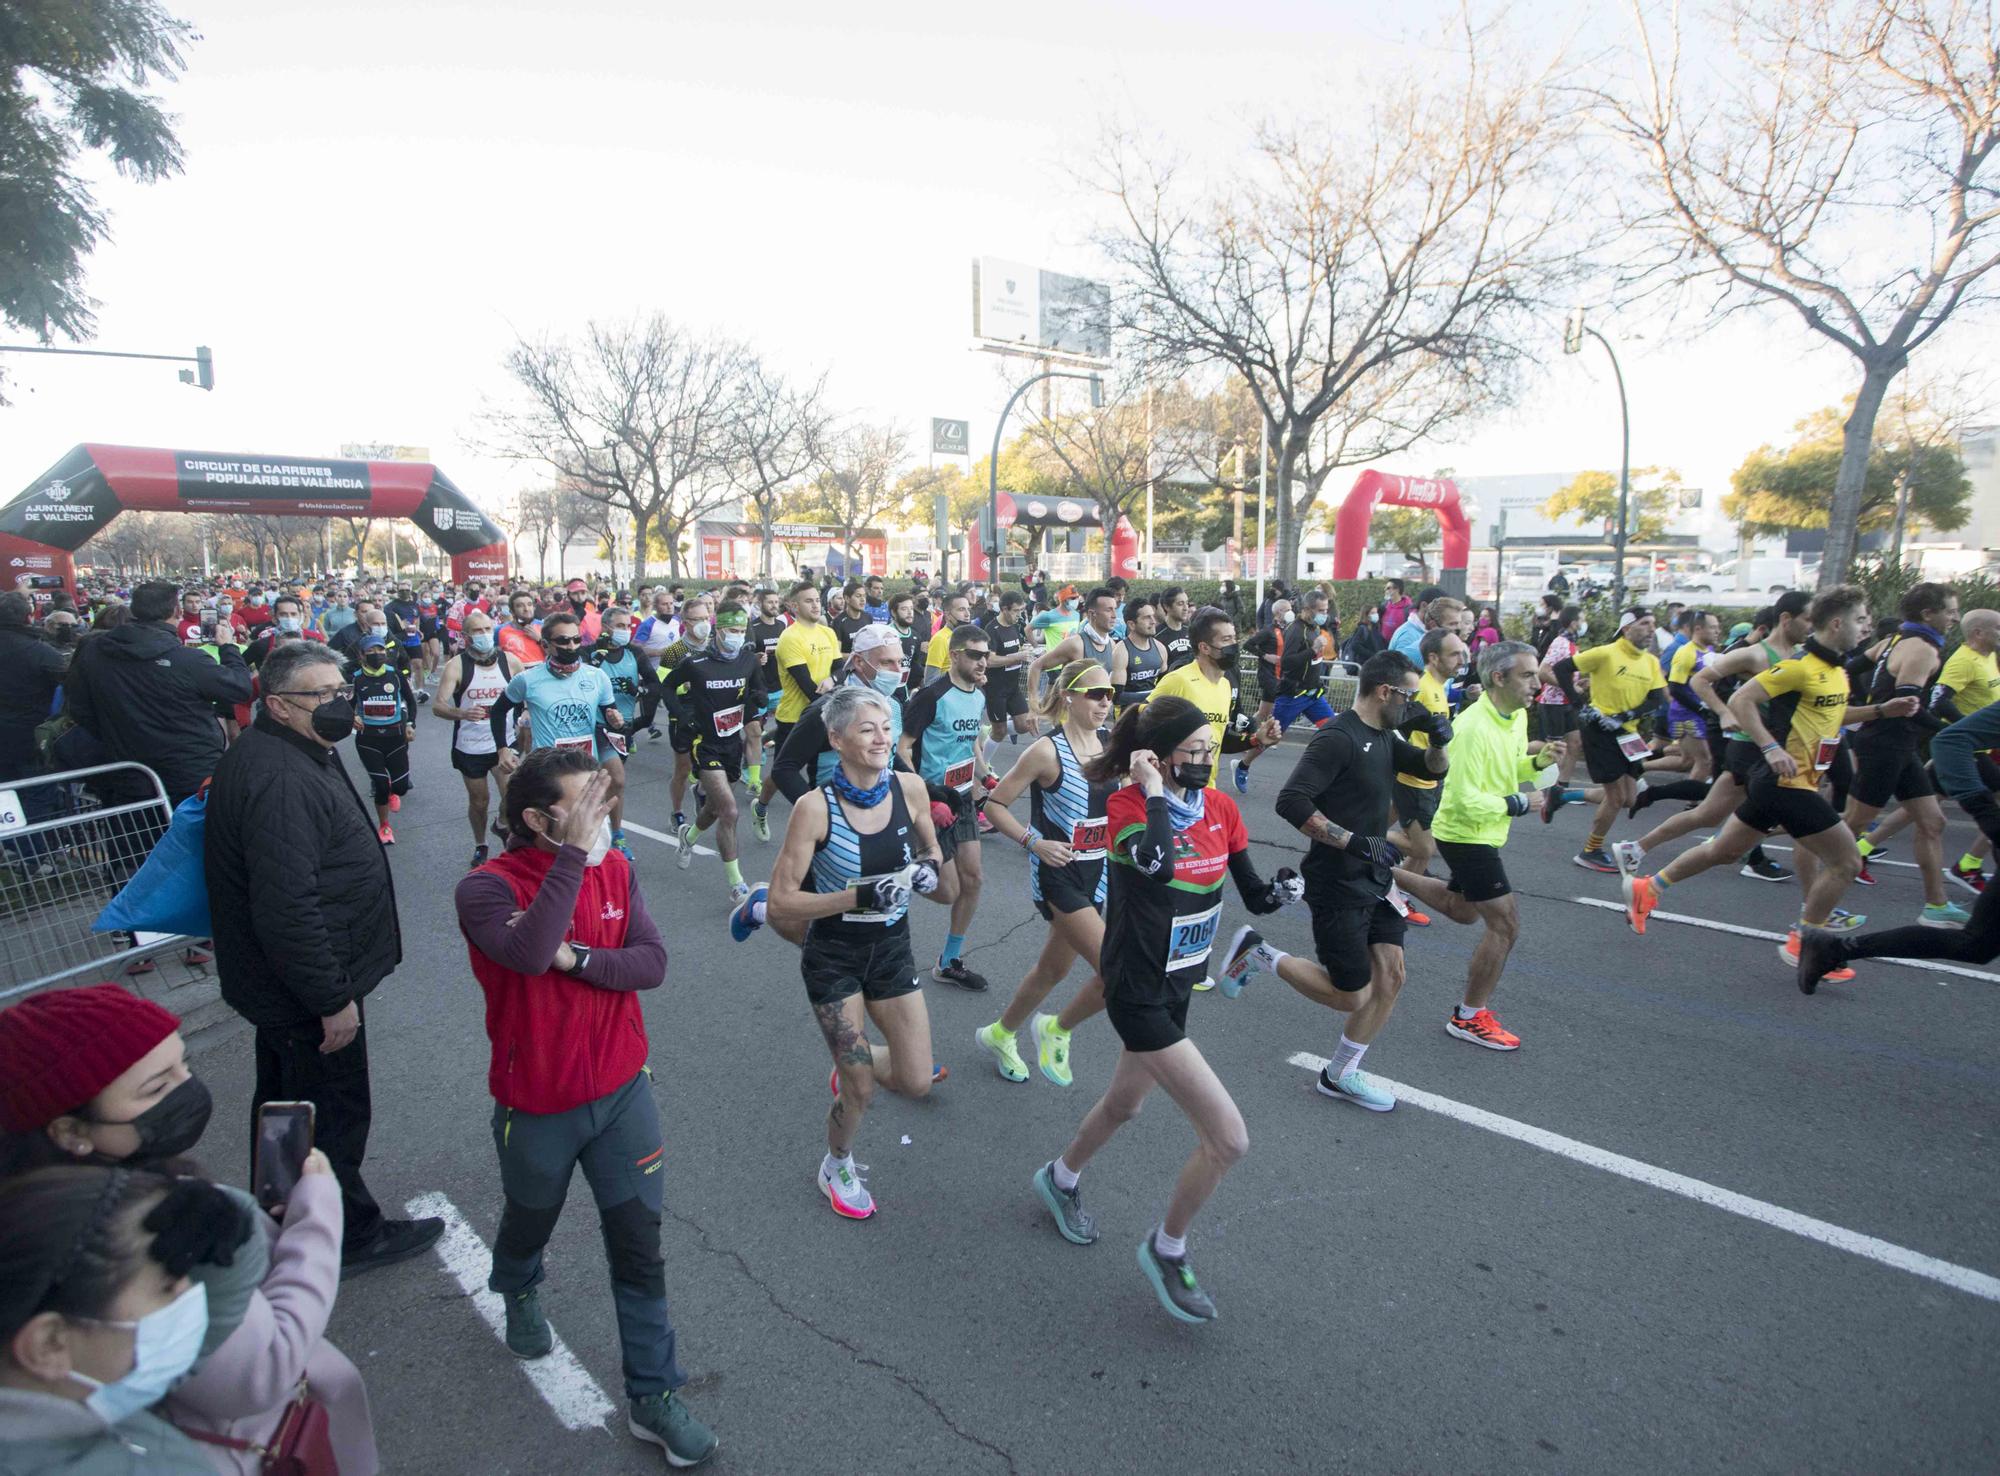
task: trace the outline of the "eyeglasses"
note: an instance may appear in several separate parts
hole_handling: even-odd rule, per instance
[[[984,662],[990,659],[990,652],[986,650],[974,650],[966,649],[958,653],[974,661]]]
[[[328,689],[299,689],[279,691],[265,694],[267,696],[279,696],[296,699],[314,699],[314,705],[337,698],[352,700],[354,688],[349,683]]]
[[[1081,690],[1080,695],[1086,698],[1101,701],[1109,701],[1113,699],[1114,689],[1110,687],[1092,687]]]

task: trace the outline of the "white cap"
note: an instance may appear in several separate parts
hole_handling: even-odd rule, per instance
[[[893,646],[901,649],[901,639],[890,625],[875,622],[858,628],[851,640],[851,655],[861,655]]]

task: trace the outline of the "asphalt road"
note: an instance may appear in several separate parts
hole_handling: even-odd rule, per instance
[[[926,1104],[880,1098],[857,1147],[881,1212],[865,1225],[836,1219],[816,1188],[829,1064],[802,992],[797,953],[769,933],[733,946],[719,861],[676,870],[670,845],[632,835],[648,904],[670,943],[669,980],[644,1000],[670,1161],[664,1247],[690,1402],[723,1439],[714,1469],[737,1471],[1968,1471],[2000,1468],[2000,1409],[1992,1398],[2000,1306],[2000,1067],[1987,1047],[2000,968],[1974,977],[1876,963],[1806,999],[1765,939],[1656,919],[1646,939],[1580,898],[1616,899],[1610,880],[1571,866],[1588,817],[1578,806],[1551,826],[1518,821],[1506,860],[1522,898],[1523,936],[1495,1004],[1526,1045],[1511,1056],[1476,1049],[1443,1033],[1475,936],[1443,920],[1411,935],[1404,999],[1365,1068],[1427,1094],[1382,1117],[1319,1097],[1297,1056],[1331,1053],[1340,1021],[1267,977],[1234,1002],[1198,995],[1189,1028],[1242,1107],[1253,1146],[1193,1227],[1191,1253],[1222,1317],[1195,1329],[1166,1317],[1134,1265],[1134,1246],[1157,1220],[1192,1133],[1162,1095],[1097,1159],[1083,1181],[1105,1238],[1086,1250],[1061,1241],[1028,1186],[1108,1080],[1116,1042],[1100,1018],[1077,1033],[1075,1087],[1003,1083],[970,1033],[995,1015],[1043,941],[1015,847],[987,846],[988,884],[967,957],[995,983],[984,998],[926,985],[938,1055],[953,1073]],[[394,1471],[565,1473],[657,1470],[660,1457],[625,1434],[615,1330],[593,1207],[580,1181],[552,1244],[545,1307],[578,1366],[539,1385],[509,1356],[445,1261],[432,1255],[345,1284],[331,1333],[367,1374],[384,1456]],[[376,1114],[368,1177],[385,1203],[440,1195],[488,1245],[498,1220],[481,1004],[449,906],[470,842],[444,723],[425,717],[393,859],[405,948],[404,965],[369,1001]],[[1795,915],[1796,891],[1714,872],[1672,892],[1669,911],[1775,933]],[[250,1039],[224,1031],[199,1059],[222,1107],[203,1149],[231,1175],[246,1153]],[[1266,873],[1297,851],[1271,805],[1296,749],[1261,762],[1243,807]],[[634,760],[630,818],[668,833],[664,742]],[[1882,885],[1848,899],[1883,922],[1909,921],[1922,900],[1914,871],[1879,865]],[[1310,950],[1302,907],[1268,920],[1280,947]],[[918,905],[919,952],[943,939],[943,909]],[[458,1266],[483,1285],[483,1250],[461,1237]],[[744,824],[750,875],[770,864]]]

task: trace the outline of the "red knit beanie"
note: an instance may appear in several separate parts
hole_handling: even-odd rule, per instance
[[[29,1132],[85,1105],[178,1028],[179,1018],[157,1004],[137,997],[116,984],[106,983],[37,993],[0,1013],[0,1132]]]

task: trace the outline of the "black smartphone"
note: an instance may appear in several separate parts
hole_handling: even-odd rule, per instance
[[[252,1193],[258,1204],[270,1211],[281,1213],[302,1174],[305,1160],[314,1143],[314,1104],[303,1101],[275,1101],[262,1104],[257,1113],[257,1133],[254,1153]]]

